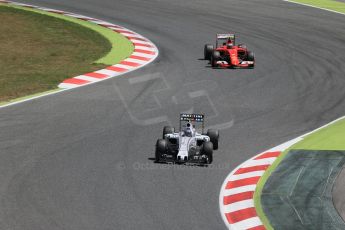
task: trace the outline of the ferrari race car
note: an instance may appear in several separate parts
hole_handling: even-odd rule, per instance
[[[176,133],[174,128],[169,126],[164,126],[162,139],[158,139],[156,143],[155,158],[156,163],[183,163],[203,165],[211,164],[213,157],[213,151],[218,149],[219,132],[213,129],[209,129],[206,134],[202,134],[204,130],[204,114],[180,114],[180,130]],[[201,130],[201,133],[196,130]]]
[[[255,57],[253,52],[248,50],[244,44],[235,45],[235,34],[217,34],[216,47],[212,46],[214,45],[206,44],[204,47],[204,59],[210,61],[212,67],[214,68],[218,67],[223,68],[254,68],[255,62]]]

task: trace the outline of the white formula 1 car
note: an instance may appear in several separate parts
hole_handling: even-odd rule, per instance
[[[219,132],[217,130],[209,129],[206,134],[201,134],[204,130],[204,114],[180,114],[180,131],[176,133],[174,128],[166,125],[163,130],[163,139],[158,139],[156,143],[155,160],[158,163],[188,163],[204,165],[212,163],[213,157],[213,150],[218,149]],[[201,124],[201,133],[198,132],[196,125]]]

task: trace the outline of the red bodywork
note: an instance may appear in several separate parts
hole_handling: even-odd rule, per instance
[[[247,48],[240,46],[232,46],[228,44],[219,47],[215,49],[215,50],[220,52],[221,56],[221,60],[217,61],[217,67],[226,68],[246,68],[253,67],[254,63],[254,61],[246,61],[245,58],[247,56],[248,52]]]

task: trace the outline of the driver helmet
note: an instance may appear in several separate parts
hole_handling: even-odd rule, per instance
[[[232,42],[231,38],[228,38],[227,45],[228,48],[231,48],[233,45],[233,40]]]
[[[192,137],[193,133],[193,127],[191,123],[187,123],[185,129],[184,130],[184,134],[188,137]]]

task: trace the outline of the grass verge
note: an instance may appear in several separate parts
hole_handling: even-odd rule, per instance
[[[0,66],[1,70],[0,77],[0,101],[11,102],[17,98],[26,97],[26,96],[56,89],[58,84],[65,79],[74,76],[104,68],[107,65],[115,64],[128,57],[132,52],[134,48],[131,42],[121,35],[114,32],[108,29],[86,21],[81,20],[30,8],[26,8],[5,4],[0,4],[0,20],[7,23],[0,23],[0,37],[1,41],[0,46]]]
[[[290,148],[290,149],[294,149],[317,150],[345,150],[345,119],[341,119],[333,124],[322,129],[303,138],[303,140],[297,143]]]
[[[30,8],[22,7],[14,5],[2,4],[5,6],[9,6],[14,8],[49,16],[78,24],[86,28],[88,28],[98,33],[108,40],[107,42],[110,42],[111,48],[106,54],[94,62],[109,65],[113,65],[118,63],[124,59],[130,56],[134,49],[133,44],[126,38],[122,35],[118,33],[114,33],[113,31],[109,29],[90,22],[70,17],[58,14]],[[1,7],[1,2],[0,5]]]
[[[329,0],[291,0],[292,3],[293,2],[304,4],[317,7],[326,9],[334,11],[341,13],[345,13],[345,3],[339,1]]]
[[[44,92],[33,94],[26,96],[13,99],[8,101],[0,102],[0,108],[3,107],[7,106],[9,104],[22,102],[26,100],[32,99],[33,98],[37,98],[43,96],[45,96],[51,94],[57,93],[63,90],[64,89],[56,88],[58,89],[49,90]]]

